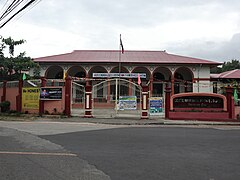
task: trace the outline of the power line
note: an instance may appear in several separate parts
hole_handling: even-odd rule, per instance
[[[2,9],[3,11],[0,15],[0,29],[6,25],[7,23],[30,7],[32,8],[33,7],[41,1],[42,0],[14,0],[10,2],[11,1],[7,0]]]
[[[18,0],[19,1],[14,0],[8,7],[2,15],[1,14],[0,20],[1,20],[6,17],[16,8],[17,8],[17,5],[18,7],[21,2]]]
[[[19,19],[32,9],[42,1],[43,0],[39,0],[35,2],[35,3],[28,7],[28,9],[27,9],[20,14],[15,18],[15,22],[16,21]]]

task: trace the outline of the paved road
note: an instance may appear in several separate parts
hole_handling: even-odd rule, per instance
[[[123,127],[125,126],[118,125],[114,125],[96,124],[88,123],[68,122],[50,122],[46,121],[40,122],[42,121],[34,122],[24,122],[4,121],[0,121],[0,127],[4,127],[11,128],[21,131],[30,133],[36,135],[42,135],[59,134],[71,132],[87,131],[103,129],[107,129]]]
[[[211,180],[219,180],[234,179],[238,180],[240,176],[240,130],[223,129],[216,129],[186,128],[158,127],[136,127],[132,128],[126,128],[112,129],[93,131],[78,132],[48,136],[41,136],[41,137],[61,145],[70,151],[77,154],[80,157],[86,160],[91,164],[110,176],[114,180],[144,180],[149,179],[154,180],[165,179],[174,180],[178,179],[182,180],[191,179],[200,180],[204,179]]]
[[[74,180],[78,179],[87,180],[106,180],[110,179],[108,175],[104,174],[104,173],[88,163],[88,162],[78,157],[77,155],[67,151],[61,146],[35,136],[28,133],[21,132],[16,130],[3,127],[0,127],[0,179],[3,180],[67,180]]]
[[[206,179],[210,180],[227,179],[239,179],[240,175],[240,127],[224,126],[206,126],[206,128],[201,128],[198,126],[179,127],[153,126],[118,126],[82,123],[37,122],[0,122],[0,173],[1,179],[87,179],[85,180],[100,179],[126,180],[167,179]]]

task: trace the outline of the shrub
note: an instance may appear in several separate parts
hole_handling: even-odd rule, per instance
[[[8,101],[4,101],[0,103],[1,111],[2,112],[8,112],[10,109],[10,102]]]

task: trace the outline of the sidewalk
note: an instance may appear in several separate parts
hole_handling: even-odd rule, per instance
[[[240,126],[240,121],[238,122],[221,122],[209,121],[205,121],[187,120],[189,121],[181,120],[176,120],[156,119],[140,119],[128,118],[124,119],[120,118],[87,118],[75,117],[71,117],[73,118],[54,119],[46,119],[49,121],[71,122],[88,123],[104,124],[119,125],[229,125]],[[44,120],[44,118],[38,118],[38,120]]]
[[[148,119],[128,118],[86,118],[80,117],[60,118],[40,117],[39,117],[35,120],[39,121],[43,121],[60,122],[69,122],[88,123],[102,124],[121,125],[227,125],[240,126],[240,121],[234,122],[225,122],[207,121],[187,120],[169,120],[161,118]]]
[[[31,116],[27,115],[29,116],[22,116],[18,117],[14,116],[0,116],[0,121],[31,121],[58,122],[68,122],[89,123],[99,124],[120,125],[223,125],[240,126],[240,120],[235,122],[223,122],[219,121],[219,122],[214,121],[210,121],[188,120],[169,120],[161,118],[140,119],[138,118],[119,118],[121,117],[115,118],[89,118],[77,117],[73,117],[67,118],[69,117],[53,116],[42,116],[44,117]]]

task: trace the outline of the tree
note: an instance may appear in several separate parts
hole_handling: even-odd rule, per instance
[[[232,59],[230,63],[230,61],[224,62],[223,66],[222,67],[222,72],[229,71],[236,69],[240,69],[240,62],[238,60],[234,59],[233,60]]]
[[[32,68],[38,69],[37,68],[39,67],[38,64],[34,63],[32,59],[32,58],[26,56],[25,53],[26,52],[21,53],[15,57],[14,56],[14,49],[16,45],[19,45],[25,43],[25,40],[14,41],[11,37],[10,37],[6,39],[2,38],[2,41],[0,45],[0,81],[5,80],[17,80],[21,79],[22,73],[22,71],[28,71]],[[6,57],[3,52],[4,52],[4,49],[8,47],[9,49],[10,57]]]
[[[222,66],[220,67],[216,67],[211,69],[211,73],[221,73],[226,71],[230,71],[236,69],[240,69],[240,64],[239,60],[233,59],[230,61],[228,61],[224,62]]]
[[[15,41],[10,37],[5,39],[3,37],[2,42],[9,46],[9,52],[11,56],[14,56],[14,48],[16,45],[20,45],[26,42],[26,41],[22,39],[22,40]]]

